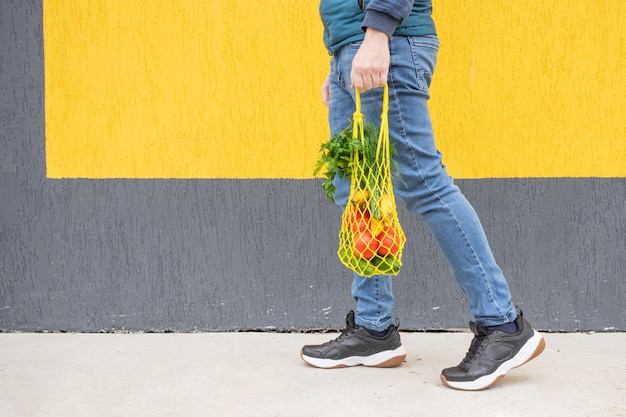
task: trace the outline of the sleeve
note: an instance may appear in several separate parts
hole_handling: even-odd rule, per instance
[[[384,32],[390,37],[398,26],[408,17],[412,9],[414,0],[371,0],[368,5],[365,16],[361,26],[363,30],[369,27]]]

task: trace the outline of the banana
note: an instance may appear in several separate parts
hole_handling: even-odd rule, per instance
[[[392,200],[389,195],[385,194],[383,195],[382,195],[379,201],[379,207],[381,211],[382,215],[383,220],[389,220],[393,217],[394,205]]]
[[[371,232],[374,237],[376,237],[384,230],[385,226],[385,224],[383,220],[374,218],[371,218],[370,221],[369,227]]]
[[[370,197],[370,193],[366,190],[357,190],[354,194],[351,200],[351,203],[355,205],[366,204]]]

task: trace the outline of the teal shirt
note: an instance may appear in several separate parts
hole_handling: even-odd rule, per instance
[[[324,42],[331,56],[346,44],[363,40],[365,32],[361,26],[366,13],[360,6],[358,0],[321,0],[319,9],[324,28]],[[436,35],[435,25],[431,15],[432,11],[432,2],[428,0],[415,0],[409,14],[395,29],[392,36],[417,36]],[[369,1],[366,1],[364,9],[366,9]]]

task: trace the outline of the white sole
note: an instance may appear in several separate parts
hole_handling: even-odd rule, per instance
[[[441,381],[449,387],[454,389],[472,391],[481,390],[487,388],[501,380],[509,370],[520,366],[533,359],[537,356],[542,353],[545,348],[545,341],[541,334],[534,330],[534,334],[514,357],[500,365],[496,371],[489,375],[486,375],[473,381],[461,382],[451,381],[447,381],[442,373],[441,377]]]
[[[385,368],[398,366],[405,361],[406,353],[405,347],[401,346],[395,349],[381,352],[366,357],[360,356],[354,356],[336,360],[315,358],[304,355],[301,351],[301,358],[307,363],[315,367],[327,369],[348,367],[361,365],[371,367],[381,367]]]

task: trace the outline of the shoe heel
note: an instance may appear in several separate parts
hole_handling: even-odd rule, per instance
[[[545,349],[545,340],[542,336],[541,339],[538,344],[534,351],[528,359],[524,362],[516,367],[522,366],[523,365],[540,355]]]

